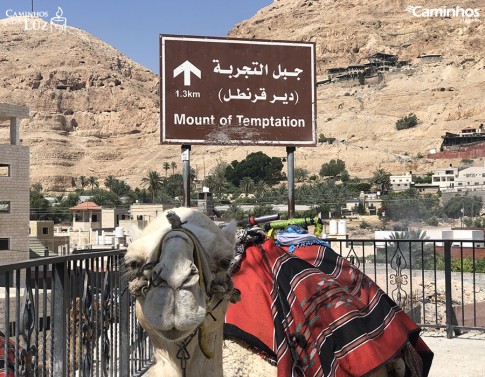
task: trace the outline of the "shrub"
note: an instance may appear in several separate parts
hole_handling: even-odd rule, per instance
[[[416,126],[418,121],[416,115],[411,113],[407,116],[399,119],[396,123],[396,129],[399,130],[411,128]]]

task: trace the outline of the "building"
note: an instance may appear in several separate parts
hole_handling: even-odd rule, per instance
[[[458,168],[452,167],[451,164],[449,168],[440,169],[436,170],[432,176],[432,184],[438,185],[440,191],[442,191],[454,187],[455,181],[458,176]]]
[[[453,193],[476,191],[485,191],[485,166],[480,167],[472,167],[466,168],[460,171],[456,168],[453,168],[441,170],[437,170],[433,176],[433,182],[435,182],[435,176],[437,183],[439,177],[441,185],[440,186],[440,191],[444,192]],[[442,179],[446,177],[446,180]]]
[[[6,263],[29,259],[29,236],[28,232],[29,226],[30,198],[30,161],[29,148],[20,144],[20,120],[29,117],[29,111],[27,107],[9,104],[0,103],[0,137],[6,134],[8,142],[0,145],[0,263]],[[9,132],[4,133],[5,128],[9,128]]]
[[[64,234],[56,233],[53,221],[43,220],[45,221],[29,221],[29,249],[31,253],[40,256],[55,254],[60,255],[67,255],[69,251],[70,238],[68,234]]]
[[[391,175],[390,178],[391,187],[394,192],[400,192],[405,191],[409,189],[414,185],[412,172],[408,172],[402,175]]]
[[[70,208],[73,214],[72,228],[69,232],[70,238],[70,244],[77,248],[90,248],[94,246],[112,246],[116,243],[125,242],[120,240],[124,238],[124,232],[121,226],[123,222],[128,220],[130,216],[127,209],[121,208],[104,208],[93,202],[87,201]]]

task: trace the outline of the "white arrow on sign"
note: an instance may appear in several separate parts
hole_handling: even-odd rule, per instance
[[[201,77],[201,71],[190,62],[191,61],[186,60],[186,61],[173,70],[173,77],[176,78],[179,74],[183,73],[184,75],[184,86],[190,86],[191,82],[191,78],[190,74],[192,73],[200,79]]]

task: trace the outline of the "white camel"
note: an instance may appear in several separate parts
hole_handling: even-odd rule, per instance
[[[139,322],[148,334],[154,346],[154,365],[148,370],[148,376],[193,377],[238,377],[277,376],[276,368],[238,343],[223,339],[223,323],[228,304],[240,300],[239,293],[233,286],[227,270],[234,254],[236,222],[231,222],[222,230],[209,218],[197,210],[185,208],[178,208],[162,214],[148,225],[128,248],[125,261],[130,293],[136,297],[136,312]],[[386,377],[388,368],[384,367],[372,376]]]

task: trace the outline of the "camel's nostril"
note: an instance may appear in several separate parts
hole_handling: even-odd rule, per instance
[[[191,273],[190,271],[191,275],[199,274],[197,273],[199,272],[196,266],[194,265],[196,264],[191,264]]]

